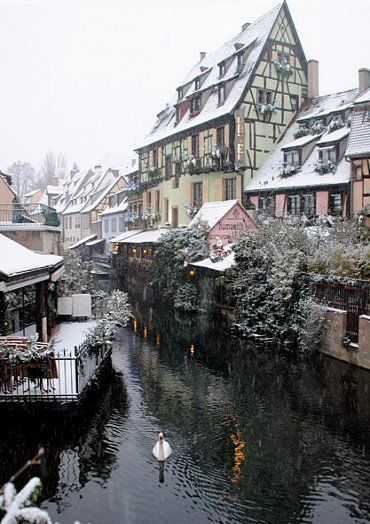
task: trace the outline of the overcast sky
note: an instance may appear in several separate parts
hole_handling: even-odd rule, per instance
[[[0,169],[5,170],[15,160],[29,161],[38,169],[46,150],[64,151],[70,162],[76,161],[82,167],[94,166],[106,153],[118,154],[129,164],[133,148],[152,126],[156,115],[174,95],[175,90],[190,69],[199,59],[199,51],[211,51],[239,32],[243,22],[252,22],[277,4],[276,0],[134,0],[127,2],[120,0],[49,0],[9,1],[0,0],[0,59],[1,85]],[[343,90],[358,86],[358,67],[370,67],[370,0],[290,0],[288,4],[307,57],[320,60],[320,94]]]

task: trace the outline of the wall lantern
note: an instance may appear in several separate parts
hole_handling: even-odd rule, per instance
[[[195,271],[194,269],[190,269],[189,271],[189,275],[190,277],[194,277],[196,272]]]

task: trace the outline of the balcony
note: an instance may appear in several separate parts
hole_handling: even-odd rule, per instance
[[[0,204],[0,228],[4,226],[8,227],[11,226],[22,227],[26,226],[29,227],[47,226],[58,227],[60,223],[56,210],[53,208],[43,204],[24,204],[15,203],[11,204]]]

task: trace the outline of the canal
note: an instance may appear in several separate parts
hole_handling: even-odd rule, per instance
[[[147,523],[245,523],[249,522],[282,523],[364,523],[370,521],[370,374],[321,356],[315,356],[308,360],[297,360],[260,347],[252,347],[221,332],[218,326],[200,317],[194,321],[175,318],[173,314],[157,315],[150,311],[143,315],[137,314],[130,327],[120,330],[112,356],[113,368],[109,379],[79,421],[28,421],[27,425],[14,418],[1,426],[0,478],[2,482],[43,444],[46,450],[46,464],[37,472],[44,480],[43,507],[48,510],[53,520],[63,524],[71,524],[78,519],[84,524]],[[161,429],[173,448],[173,456],[162,466],[152,458],[151,450]]]

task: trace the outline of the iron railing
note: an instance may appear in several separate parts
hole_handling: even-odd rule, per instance
[[[364,280],[355,280],[348,283],[320,281],[313,281],[312,278],[309,278],[313,293],[318,302],[334,308],[345,310],[347,313],[347,323],[346,334],[352,342],[358,342],[359,324],[359,315],[370,315],[370,281]]]
[[[0,204],[0,226],[37,226],[42,225],[58,227],[60,223],[57,213],[55,209],[46,205],[38,203],[36,204],[25,204],[13,203],[11,204]]]
[[[88,355],[82,357],[78,347],[72,351],[62,350],[56,355],[41,362],[14,364],[10,364],[0,358],[0,403],[70,403],[78,402],[85,393],[92,382],[96,374],[111,353],[111,344],[106,344]]]

